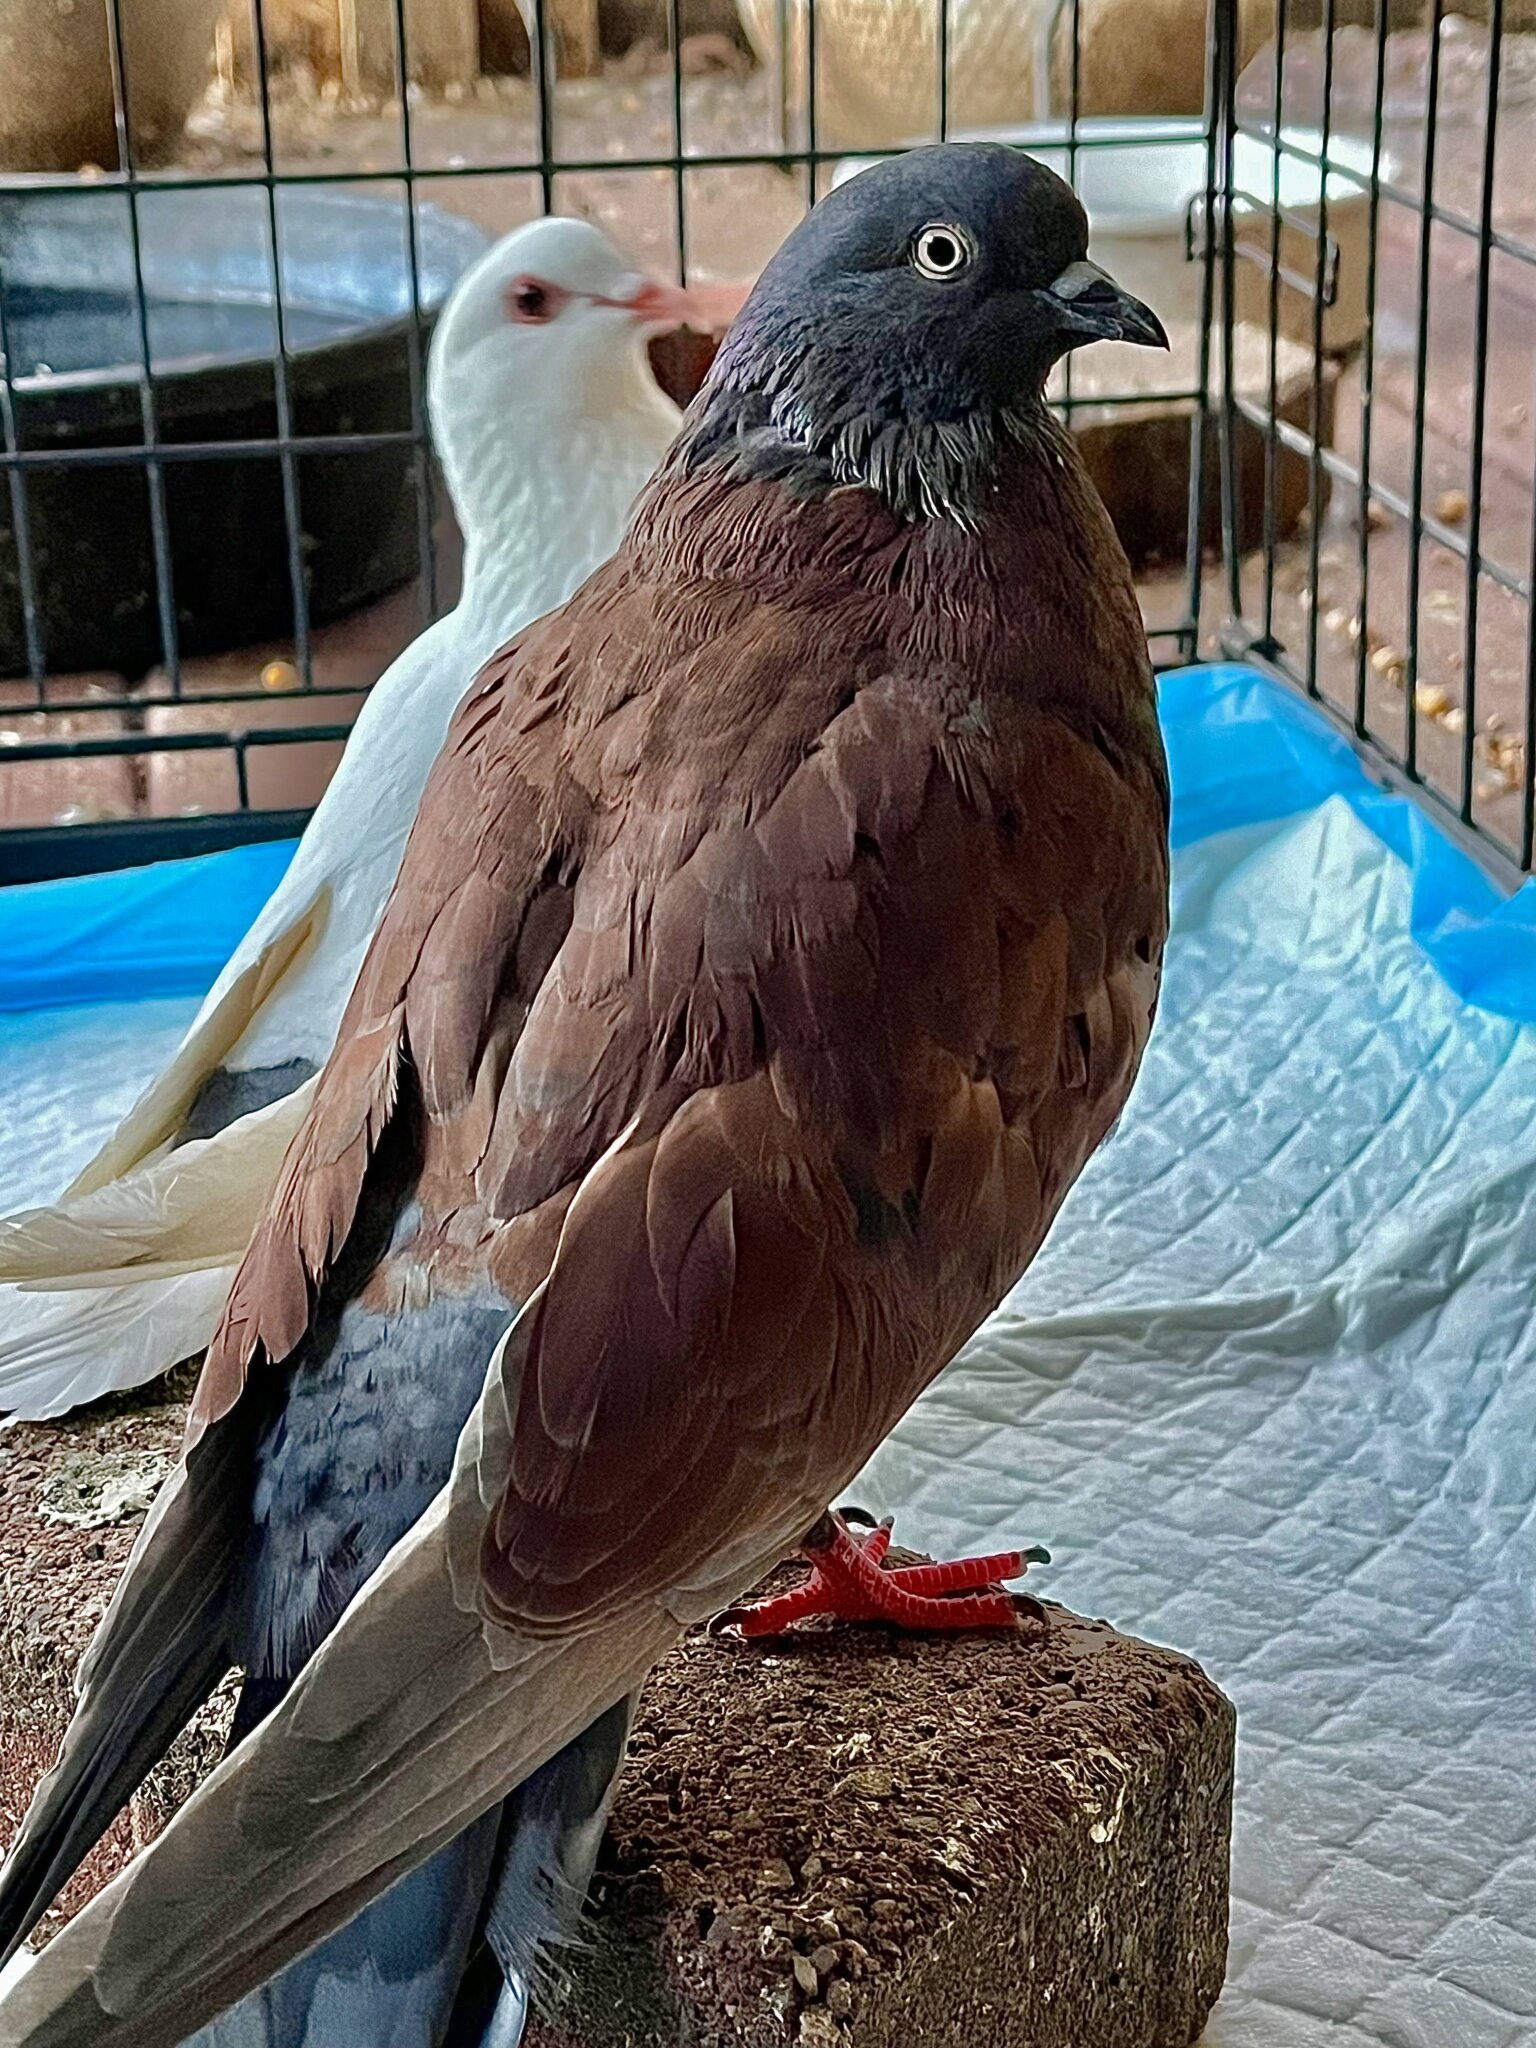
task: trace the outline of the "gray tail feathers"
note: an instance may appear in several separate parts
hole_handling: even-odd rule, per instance
[[[496,1864],[501,1813],[495,1808],[329,1938],[188,2039],[183,2048],[354,2048],[442,2048],[469,1961]]]
[[[532,1987],[561,1947],[575,1939],[581,1910],[591,1881],[612,1792],[622,1765],[639,1692],[623,1697],[517,1788],[505,1802],[500,1864],[486,1922],[487,1939],[507,1980]]]
[[[227,1470],[241,1432],[224,1430],[220,1448],[177,1469],[158,1497],[106,1616],[81,1667],[79,1701],[54,1769],[42,1782],[0,1870],[0,1963],[9,1957],[229,1667],[226,1608],[243,1541],[244,1492]]]
[[[549,1949],[571,1941],[593,1869],[613,1782],[622,1763],[634,1702],[628,1698],[599,1718],[505,1800],[325,1941],[187,2040],[183,2048],[447,2048],[516,2048],[522,2037],[531,1991]]]

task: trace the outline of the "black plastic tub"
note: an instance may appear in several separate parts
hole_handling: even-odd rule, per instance
[[[165,657],[141,401],[143,337],[127,194],[115,188],[36,189],[19,179],[0,188],[0,300],[17,446],[32,454],[125,451],[23,468],[36,624],[45,668],[55,673],[104,668],[137,680]],[[250,188],[141,191],[137,211],[157,432],[178,645],[184,654],[210,653],[289,633],[295,612],[283,469],[278,453],[228,447],[278,437],[277,336],[267,192]],[[277,191],[278,248],[303,582],[312,623],[334,620],[407,580],[419,565],[411,342],[413,300],[405,202],[399,197],[301,186]],[[486,244],[475,224],[424,205],[416,209],[422,344],[454,279]],[[0,677],[29,668],[16,523],[8,478],[0,481]],[[376,446],[304,450],[306,438],[399,435]]]

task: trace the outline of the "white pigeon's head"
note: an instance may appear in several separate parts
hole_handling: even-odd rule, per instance
[[[434,436],[452,487],[465,460],[477,465],[497,443],[511,453],[530,431],[541,437],[575,425],[624,427],[626,415],[638,415],[651,432],[674,430],[679,416],[651,377],[645,343],[655,332],[704,321],[688,292],[648,277],[625,260],[595,226],[575,218],[547,217],[520,228],[496,243],[459,280],[446,303],[431,346],[428,384]]]

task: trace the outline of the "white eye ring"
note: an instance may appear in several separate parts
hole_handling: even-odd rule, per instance
[[[935,221],[922,227],[913,238],[910,260],[918,273],[934,281],[948,281],[969,266],[974,252],[969,237],[958,227]]]

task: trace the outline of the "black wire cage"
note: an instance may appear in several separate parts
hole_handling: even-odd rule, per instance
[[[1407,783],[1510,884],[1532,867],[1536,643],[1532,636],[1536,214],[1520,143],[1536,133],[1536,48],[1491,0],[1478,18],[1349,0],[1177,0],[1143,22],[1102,0],[519,0],[516,13],[485,0],[334,0],[336,76],[293,64],[278,0],[241,0],[210,29],[211,100],[172,147],[135,112],[156,81],[134,19],[147,0],[94,0],[103,7],[112,163],[0,177],[0,881],[37,879],[289,835],[300,828],[368,685],[393,650],[454,598],[454,531],[431,460],[422,371],[436,308],[484,232],[549,210],[589,212],[650,260],[744,278],[847,160],[953,134],[993,132],[1033,148],[1075,182],[1127,282],[1164,312],[1175,347],[1150,384],[1108,349],[1071,366],[1051,395],[1072,422],[1132,557],[1159,666],[1226,652],[1278,673],[1320,704],[1384,778]],[[186,332],[196,265],[215,279],[216,334]],[[86,359],[58,337],[62,291]]]

